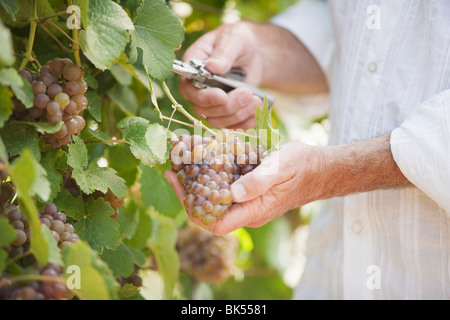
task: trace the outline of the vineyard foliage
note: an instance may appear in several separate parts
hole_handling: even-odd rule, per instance
[[[131,280],[139,268],[156,271],[163,281],[163,299],[190,297],[189,288],[193,283],[180,275],[180,262],[176,247],[178,230],[187,222],[186,213],[172,189],[163,176],[165,170],[170,169],[168,140],[172,137],[173,130],[184,127],[176,121],[196,121],[192,112],[177,91],[177,80],[171,73],[173,59],[201,33],[194,23],[201,21],[211,28],[221,23],[219,16],[201,12],[182,21],[164,0],[13,0],[0,2],[0,169],[6,173],[2,184],[13,185],[14,192],[10,197],[0,193],[4,215],[0,215],[0,273],[6,273],[14,279],[26,279],[30,271],[21,264],[26,257],[32,257],[35,265],[41,270],[49,265],[58,265],[67,271],[77,265],[81,273],[79,285],[69,289],[78,299],[142,299],[137,283]],[[15,110],[17,104],[31,115],[36,107],[36,86],[23,78],[23,69],[38,77],[48,61],[56,58],[65,58],[82,67],[87,90],[84,94],[88,102],[86,110],[76,114],[83,117],[85,124],[64,143],[54,138],[66,123],[64,119],[53,123],[42,118],[17,117]],[[62,247],[41,220],[45,205],[53,202],[80,240]],[[30,232],[28,249],[16,257],[10,255],[10,245],[17,235],[6,217],[8,203],[17,205]],[[253,244],[249,233],[243,230],[240,234],[241,245],[248,254]],[[269,283],[284,292],[288,292],[279,278]],[[210,5],[220,11],[225,7],[225,1],[212,1]],[[254,241],[269,234],[263,229],[262,233],[254,235]],[[73,274],[64,271],[61,276],[70,280]],[[39,280],[39,274],[32,279]]]

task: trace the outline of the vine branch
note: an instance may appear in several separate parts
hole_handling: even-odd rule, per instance
[[[24,56],[19,67],[19,71],[25,68],[28,62],[33,61],[32,53],[37,26],[37,1],[33,0],[33,16],[30,20],[30,28],[29,35],[27,43],[26,52],[25,50]]]

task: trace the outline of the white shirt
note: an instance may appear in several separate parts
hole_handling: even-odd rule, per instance
[[[346,144],[392,132],[391,148],[395,161],[403,173],[416,187],[368,192],[324,201],[324,208],[311,222],[306,267],[295,293],[294,299],[450,299],[450,0],[332,0],[328,1],[306,0],[274,18],[272,22],[289,30],[299,38],[312,53],[327,75],[331,89],[330,144]]]

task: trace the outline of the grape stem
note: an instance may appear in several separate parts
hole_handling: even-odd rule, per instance
[[[169,99],[172,103],[174,108],[185,116],[193,123],[195,127],[200,127],[204,130],[211,134],[212,136],[216,136],[216,132],[206,126],[199,120],[198,120],[194,117],[188,112],[186,111],[182,105],[178,103],[171,93],[170,90],[164,80],[162,83],[163,92],[164,91]]]
[[[77,65],[81,66],[80,49],[78,37],[78,30],[77,28],[73,28],[73,42],[72,47],[74,51],[74,55],[75,61]],[[68,0],[68,3],[70,7],[73,4],[72,1],[73,0]]]
[[[52,19],[52,18],[64,15],[68,15],[69,14],[65,11],[60,11],[62,12],[59,12],[53,15],[42,18],[39,18],[39,22],[43,23],[44,22],[47,20]]]
[[[60,27],[52,21],[50,20],[46,20],[45,19],[44,24],[47,23],[53,26],[54,27],[59,31],[68,39],[73,43],[76,41],[71,37]]]
[[[28,62],[33,61],[32,53],[37,26],[37,1],[33,0],[33,16],[30,20],[30,27],[29,36],[28,38],[26,50],[24,54],[24,58],[23,58],[19,67],[19,71],[25,68]]]
[[[11,280],[15,282],[26,281],[40,281],[57,282],[61,283],[66,284],[66,280],[63,278],[50,276],[42,275],[29,274],[26,274],[17,276],[11,278]]]
[[[74,51],[64,46],[60,40],[55,36],[43,25],[39,26],[59,45],[63,51],[70,53],[71,53],[73,52]]]

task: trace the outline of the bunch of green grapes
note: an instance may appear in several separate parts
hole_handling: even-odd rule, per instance
[[[238,247],[238,241],[236,237],[229,235],[218,237],[208,231],[197,226],[188,226],[179,230],[176,247],[180,258],[180,271],[188,273],[193,276],[196,280],[203,282],[214,283],[222,282],[228,278],[232,273]]]
[[[263,154],[267,150],[261,145],[255,146],[248,142],[244,142],[228,130],[220,130],[215,137],[202,137],[198,135],[182,135],[177,139],[171,140],[172,147],[170,152],[171,168],[176,172],[179,182],[183,184],[187,194],[183,201],[184,207],[190,211],[193,218],[198,219],[206,226],[211,225],[226,214],[233,201],[230,189],[231,184],[242,176],[250,172],[260,164]]]
[[[42,67],[37,75],[31,73],[27,70],[22,70],[18,73],[31,84],[34,96],[34,106],[28,110],[17,98],[13,98],[14,106],[13,118],[18,120],[33,121],[45,121],[55,125],[63,120],[60,130],[53,134],[45,134],[44,140],[54,148],[68,144],[72,135],[79,134],[84,128],[86,123],[83,117],[83,112],[87,108],[88,102],[85,94],[89,88],[84,78],[84,67],[74,64],[69,58],[56,58],[49,61]]]

